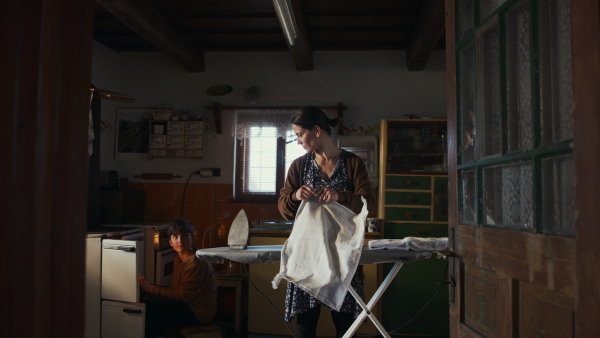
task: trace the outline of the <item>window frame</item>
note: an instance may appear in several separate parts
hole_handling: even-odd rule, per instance
[[[233,192],[233,200],[242,202],[253,203],[277,203],[280,196],[280,191],[284,187],[286,174],[285,170],[286,166],[286,138],[277,137],[277,148],[276,183],[275,194],[244,193],[243,189],[244,185],[242,169],[245,163],[245,144],[244,140],[239,140],[234,135],[234,169]],[[255,111],[259,114],[263,113],[289,111],[291,113],[302,108],[301,106],[275,106],[271,107],[243,106],[218,106],[218,110],[232,110],[236,115],[244,110],[251,111]],[[337,106],[319,106],[318,108],[322,110],[331,118],[334,116],[339,118],[339,123],[332,136],[336,137],[342,134],[343,126],[343,111],[348,108],[338,101]],[[238,122],[234,120],[234,127]]]
[[[272,202],[276,203],[279,198],[279,191],[283,188],[285,175],[284,171],[285,149],[285,139],[277,137],[276,164],[276,181],[275,194],[259,193],[248,193],[244,192],[244,176],[245,162],[247,158],[246,144],[245,140],[235,140],[236,165],[234,169],[234,200],[242,200],[262,202]]]
[[[486,18],[479,18],[477,6],[473,7],[475,20],[473,27],[462,34],[456,45],[456,66],[458,71],[456,79],[457,97],[457,108],[458,162],[457,160],[459,194],[457,198],[459,212],[464,212],[466,207],[463,197],[463,173],[475,172],[475,190],[476,212],[474,221],[459,219],[460,224],[557,235],[542,220],[543,212],[542,161],[546,159],[559,158],[565,155],[573,154],[573,136],[544,142],[542,138],[544,127],[543,122],[549,113],[542,111],[543,102],[546,107],[553,94],[549,79],[554,74],[550,73],[548,57],[548,43],[544,39],[544,32],[540,27],[545,23],[539,14],[543,8],[538,0],[507,0]],[[486,154],[482,149],[485,136],[483,102],[486,98],[482,93],[484,74],[482,67],[481,38],[490,26],[495,25],[499,32],[498,40],[501,60],[508,60],[507,56],[510,52],[506,47],[507,16],[520,6],[525,6],[529,13],[531,52],[529,75],[532,95],[530,106],[533,139],[530,148],[513,150],[508,146],[509,128],[509,103],[513,83],[508,70],[510,66],[506,61],[500,62],[500,95],[501,99],[500,140],[498,153]],[[487,191],[484,186],[485,174],[486,169],[527,162],[531,163],[533,173],[532,180],[533,210],[534,214],[532,226],[525,229],[511,225],[488,223],[485,206]],[[463,153],[463,121],[468,117],[468,103],[473,103],[477,134],[474,141],[474,159],[467,159]],[[470,69],[473,73],[473,79],[464,79],[462,56],[468,55],[461,53],[473,48],[473,64]],[[474,102],[467,102],[461,85],[468,80],[474,80],[475,86]],[[546,80],[542,80],[542,75],[546,76]]]

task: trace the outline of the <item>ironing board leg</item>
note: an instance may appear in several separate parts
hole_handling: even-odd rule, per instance
[[[350,327],[343,337],[347,338],[351,337],[362,323],[367,316],[370,319],[382,335],[387,338],[390,338],[390,336],[382,325],[373,314],[371,311],[374,306],[381,297],[393,280],[403,264],[402,262],[398,261],[394,265],[388,274],[367,304],[364,303],[364,302],[352,287],[349,288],[349,291],[363,310]]]

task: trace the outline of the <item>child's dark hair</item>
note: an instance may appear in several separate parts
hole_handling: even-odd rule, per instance
[[[188,233],[193,237],[194,235],[194,226],[189,222],[185,220],[181,219],[177,219],[170,223],[170,224],[168,228],[168,236],[170,237],[173,235]]]
[[[339,121],[339,118],[329,119],[327,116],[322,110],[316,107],[312,106],[305,106],[298,111],[292,114],[290,119],[290,123],[301,127],[309,130],[317,126],[318,126],[328,134],[331,135],[331,127],[336,127]]]

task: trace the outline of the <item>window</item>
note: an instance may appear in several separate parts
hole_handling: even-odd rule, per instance
[[[291,107],[290,110],[259,111],[255,110],[239,110],[235,112],[235,128],[234,133],[236,138],[235,147],[235,199],[248,199],[266,201],[270,200],[275,201],[279,198],[279,192],[283,187],[288,170],[293,161],[307,152],[297,143],[297,139],[292,130],[289,122],[291,113],[296,109]],[[334,128],[332,137],[337,137],[337,132]]]
[[[236,142],[235,199],[244,199],[276,200],[279,196],[279,192],[283,186],[286,174],[292,161],[306,152],[298,143],[289,123],[290,111],[278,112],[236,112]]]
[[[570,14],[568,0],[541,1],[532,6],[528,0],[492,2],[481,8],[481,16],[475,15],[476,8],[469,3],[458,2],[459,12],[466,18],[475,18],[475,22],[467,28],[460,27],[461,37],[457,44],[458,94],[459,142],[459,221],[466,225],[494,227],[566,236],[575,236],[574,187],[573,141]]]

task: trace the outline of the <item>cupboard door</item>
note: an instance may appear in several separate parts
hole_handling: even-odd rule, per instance
[[[407,221],[414,222],[419,221],[423,222],[427,222],[431,221],[431,208],[415,208],[393,207],[386,207],[384,216],[386,220]]]
[[[431,189],[431,181],[430,176],[416,176],[394,175],[387,175],[386,180],[385,189],[402,189],[423,190],[427,190]]]
[[[427,206],[431,205],[431,194],[427,192],[397,191],[385,191],[385,201],[386,205],[418,205]]]
[[[383,313],[382,318],[384,327],[389,331],[396,329],[417,315],[417,314],[429,300],[433,298],[432,302],[414,320],[394,333],[401,335],[437,336],[447,336],[449,331],[448,300],[448,286],[444,284],[440,286],[440,282],[447,282],[447,260],[439,259],[434,255],[428,259],[414,263],[404,264],[382,298]],[[447,224],[408,224],[386,223],[385,228],[385,238],[403,238],[408,236],[425,237],[447,237]],[[384,276],[389,272],[394,264],[383,264]]]
[[[448,179],[445,175],[444,177],[434,177],[433,205],[433,221],[438,222],[448,222]]]

